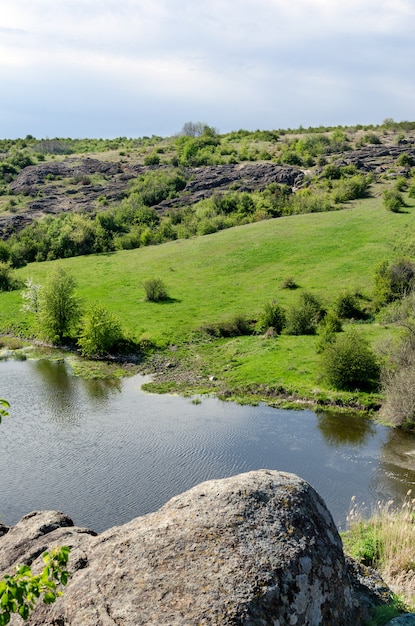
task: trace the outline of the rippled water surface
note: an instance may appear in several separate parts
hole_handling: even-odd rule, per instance
[[[23,515],[35,509],[57,509],[69,514],[76,524],[100,531],[156,509],[173,496],[204,480],[223,477],[257,468],[271,468],[295,473],[310,482],[324,498],[337,524],[343,527],[352,495],[369,506],[381,498],[401,501],[415,482],[415,438],[360,419],[319,415],[309,411],[281,411],[262,406],[255,407],[241,406],[208,398],[196,405],[189,399],[169,396],[145,394],[139,389],[144,379],[138,376],[117,381],[84,381],[72,376],[65,362],[0,360],[0,395],[11,402],[11,415],[0,425],[0,518],[3,523],[13,524]]]

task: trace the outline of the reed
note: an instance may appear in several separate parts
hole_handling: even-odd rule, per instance
[[[415,498],[411,497],[413,491],[409,490],[401,506],[396,506],[393,501],[384,502],[378,501],[369,518],[365,518],[364,505],[358,505],[354,498],[347,520],[347,530],[342,536],[345,552],[360,562],[377,569],[393,592],[401,597],[406,605],[413,610],[415,609]]]

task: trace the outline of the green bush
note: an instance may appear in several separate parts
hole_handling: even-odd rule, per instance
[[[405,201],[402,194],[399,190],[395,189],[389,189],[383,191],[383,203],[386,209],[390,211],[395,213],[399,213],[406,205]]]
[[[276,334],[281,334],[286,322],[286,317],[285,313],[283,309],[277,302],[273,301],[265,304],[262,312],[258,319],[257,326],[257,330],[260,332],[266,332],[269,328],[273,328]]]
[[[19,288],[20,284],[14,277],[12,268],[10,262],[0,261],[0,291],[11,291]]]
[[[402,298],[412,292],[415,286],[415,263],[409,259],[402,258],[390,263],[386,260],[379,263],[375,269],[373,279],[374,286],[373,291],[374,308],[378,310],[385,305]]]
[[[111,353],[116,346],[123,338],[123,334],[121,329],[121,325],[118,319],[99,304],[96,304],[91,306],[81,319],[80,330],[77,342],[83,356],[91,356],[95,355],[100,356]]]
[[[202,326],[200,330],[214,337],[233,337],[251,335],[252,333],[252,326],[245,316],[240,314],[236,314],[228,320],[226,320]]]
[[[53,342],[61,342],[64,337],[68,337],[78,322],[80,314],[80,303],[74,294],[76,283],[72,276],[63,269],[58,267],[51,274],[46,283],[39,292],[38,311],[37,317],[40,332],[43,337]]]
[[[144,158],[144,165],[146,166],[159,165],[160,163],[160,157],[155,153],[151,153],[153,154],[146,155]]]
[[[292,306],[288,310],[286,324],[285,333],[291,335],[311,335],[315,334],[318,325],[325,315],[325,311],[319,298],[307,292],[301,294],[297,304]]]
[[[328,383],[338,390],[347,390],[351,391],[360,390],[370,390],[375,388],[379,381],[379,367],[374,354],[366,340],[360,334],[356,329],[352,328],[348,332],[338,335],[333,343],[329,343],[322,353],[321,358],[323,374]]]
[[[158,302],[163,301],[168,299],[167,289],[163,281],[159,278],[154,278],[150,279],[147,279],[143,284],[145,292],[145,300],[152,302]]]
[[[318,326],[318,339],[316,345],[316,349],[319,354],[327,347],[327,345],[334,342],[336,337],[336,333],[341,332],[342,328],[342,324],[340,319],[337,314],[333,309],[330,309],[325,316]]]
[[[396,162],[397,165],[402,166],[407,166],[412,167],[415,163],[415,162],[414,158],[410,155],[406,153],[402,153],[398,158]]]
[[[344,319],[364,319],[365,315],[364,311],[362,310],[358,296],[354,293],[348,292],[344,292],[338,295],[334,303],[334,310],[339,318]]]

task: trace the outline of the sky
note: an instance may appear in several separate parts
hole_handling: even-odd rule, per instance
[[[223,133],[243,128],[248,130],[365,124],[380,124],[387,118],[415,121],[415,0],[28,0],[0,0],[0,138],[36,137],[107,138],[175,135],[189,121],[206,123]]]

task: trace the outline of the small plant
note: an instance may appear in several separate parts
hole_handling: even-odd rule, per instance
[[[281,288],[284,289],[289,289],[293,290],[298,288],[298,285],[293,277],[289,276],[282,281]]]
[[[9,415],[8,410],[10,407],[10,405],[7,400],[3,399],[0,399],[0,424],[1,422],[3,417],[5,417]]]
[[[143,285],[145,292],[145,299],[150,302],[158,302],[167,300],[168,296],[167,289],[163,281],[159,278],[152,278],[144,281]]]
[[[44,604],[50,604],[56,601],[57,597],[63,594],[58,589],[59,584],[65,586],[69,578],[69,574],[65,567],[69,559],[70,548],[66,546],[54,549],[51,553],[45,552],[43,555],[44,567],[40,575],[33,575],[31,569],[28,565],[17,566],[15,575],[5,575],[0,582],[0,626],[6,626],[9,622],[13,613],[20,615],[24,621],[28,619],[38,600],[42,595]]]

